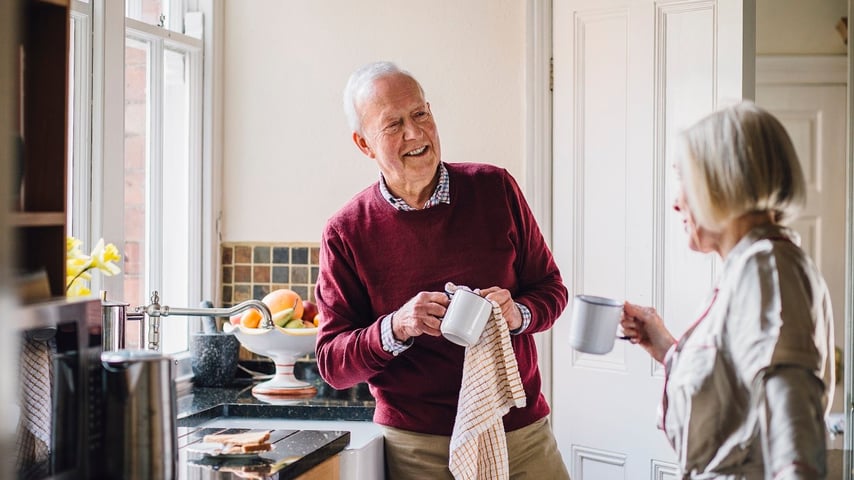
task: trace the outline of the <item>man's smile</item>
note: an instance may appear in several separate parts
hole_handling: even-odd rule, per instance
[[[421,155],[426,152],[428,148],[426,145],[411,151],[404,154],[404,156],[417,156]]]

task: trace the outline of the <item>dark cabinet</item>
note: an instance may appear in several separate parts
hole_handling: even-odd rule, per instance
[[[17,33],[18,45],[14,100],[11,104],[15,112],[13,142],[21,144],[13,166],[14,177],[11,222],[15,270],[19,274],[42,271],[46,272],[51,296],[64,296],[65,278],[66,200],[67,193],[68,119],[69,19],[69,0],[18,0],[18,12],[21,17]]]

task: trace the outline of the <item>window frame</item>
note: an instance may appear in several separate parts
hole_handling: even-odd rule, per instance
[[[80,239],[84,245],[93,245],[91,212],[93,183],[92,160],[92,58],[93,54],[92,37],[92,4],[78,0],[71,0],[70,7],[73,37],[71,46],[73,62],[69,69],[73,79],[73,88],[70,92],[69,99],[71,138],[84,140],[70,142],[68,147],[69,161],[73,175],[68,178],[69,185],[68,192],[69,197],[67,201],[74,224],[68,222],[68,234]],[[93,280],[93,287],[98,286]]]
[[[89,245],[100,237],[119,245],[124,242],[122,202],[111,202],[107,199],[124,198],[124,96],[125,42],[126,34],[153,40],[163,48],[184,53],[190,64],[188,82],[192,82],[188,121],[194,138],[188,139],[191,174],[197,180],[189,194],[193,218],[199,219],[192,227],[191,247],[201,253],[190,260],[191,289],[189,298],[208,298],[216,301],[217,230],[210,227],[217,224],[215,211],[219,189],[214,187],[212,173],[220,170],[215,164],[210,132],[216,122],[203,112],[210,112],[212,79],[207,78],[210,67],[204,59],[213,46],[209,39],[203,40],[127,18],[124,1],[102,0],[81,1],[71,0],[72,20],[89,26],[75,31],[75,55],[84,60],[74,72],[73,123],[75,142],[68,145],[73,154],[75,198],[68,204],[74,219],[73,234]],[[202,12],[206,29],[213,28],[212,13],[222,11],[218,1],[177,0],[170,3],[170,12],[198,10]],[[115,277],[93,276],[92,291],[107,290],[110,299],[121,300],[124,296],[123,283],[120,275]],[[190,372],[189,359],[190,336],[185,351],[173,356],[180,361],[177,376],[188,376]],[[199,328],[197,322],[190,322],[189,335]],[[182,15],[167,20],[172,23],[184,21]],[[151,131],[155,133],[163,129],[161,121]]]
[[[190,183],[187,193],[189,200],[189,218],[201,219],[202,171],[202,58],[203,42],[198,39],[129,18],[125,18],[125,38],[145,43],[149,48],[149,79],[148,104],[150,105],[148,123],[148,179],[161,179],[164,171],[163,131],[165,127],[163,106],[165,89],[164,84],[165,72],[164,57],[167,49],[184,54],[187,61],[188,83],[190,87],[188,127],[190,137],[188,141],[188,164],[189,178],[197,180]],[[167,305],[170,301],[162,290],[166,273],[163,267],[164,245],[170,232],[163,231],[161,220],[167,211],[161,200],[163,196],[162,182],[157,181],[147,181],[145,230],[146,234],[145,270],[143,291],[147,294],[155,290],[161,290],[161,297]],[[191,279],[186,291],[192,305],[172,305],[177,307],[198,305],[202,298],[201,289],[201,257],[188,255],[186,267]],[[187,241],[191,251],[197,251],[201,249],[202,220],[189,224],[189,237]],[[190,322],[185,347],[189,348],[189,335],[197,322]],[[119,214],[118,210],[108,216],[113,218]],[[169,320],[165,320],[161,330],[167,327]]]

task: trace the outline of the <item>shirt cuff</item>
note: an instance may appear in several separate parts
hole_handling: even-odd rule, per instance
[[[530,326],[531,320],[532,315],[529,308],[519,303],[514,302],[519,309],[522,317],[522,325],[518,328],[509,332],[512,335],[517,335],[522,333]]]
[[[395,312],[383,318],[381,325],[381,338],[383,350],[396,356],[408,349],[413,343],[414,339],[410,338],[405,342],[400,342],[394,338],[392,327],[392,318]]]
[[[670,369],[670,364],[675,353],[677,345],[678,345],[678,341],[671,345],[668,349],[663,359],[662,365],[665,367],[665,374],[669,373]]]

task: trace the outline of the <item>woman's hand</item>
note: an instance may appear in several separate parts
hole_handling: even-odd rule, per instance
[[[625,301],[620,323],[624,333],[630,342],[641,346],[658,362],[662,363],[667,352],[677,341],[666,328],[661,318],[653,307],[646,307],[626,302]]]
[[[520,310],[513,299],[509,290],[495,286],[474,291],[489,300],[494,301],[500,306],[502,314],[508,325],[508,329],[512,331],[521,327],[523,322]]]

